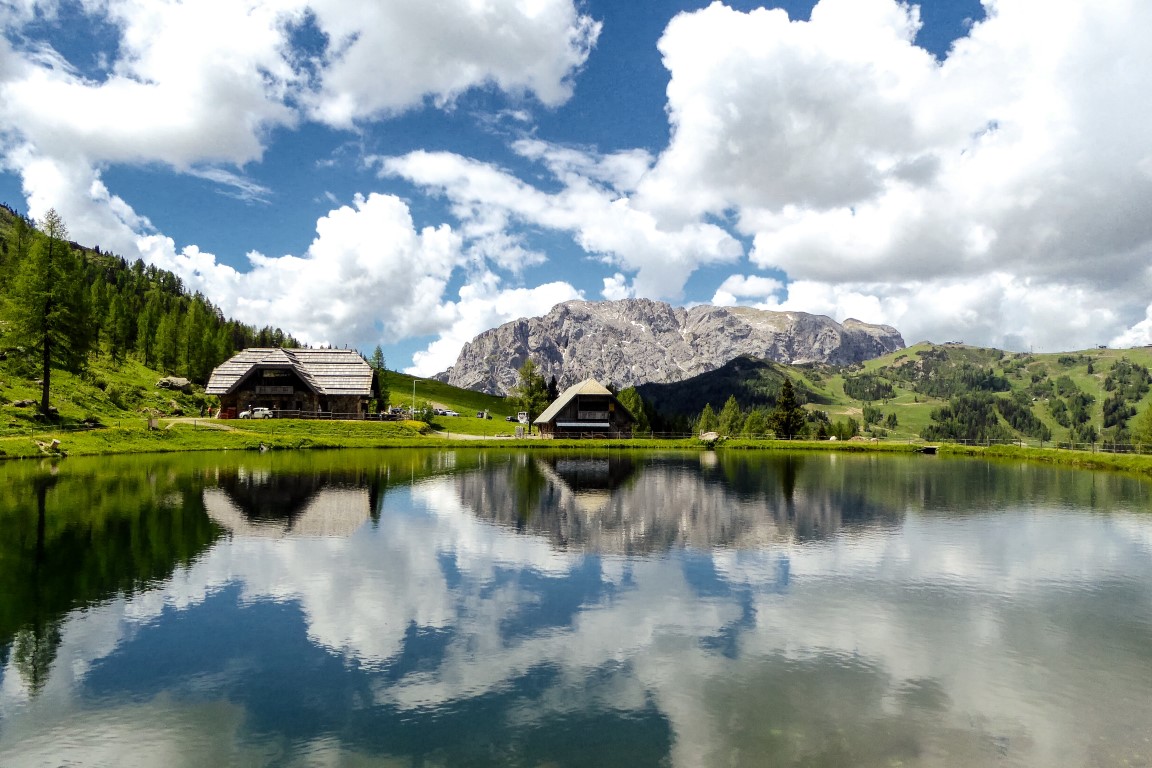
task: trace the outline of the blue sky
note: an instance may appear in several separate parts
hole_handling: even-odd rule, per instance
[[[1152,7],[1141,0],[951,0],[908,6],[891,0],[827,0],[781,4],[574,0],[245,0],[0,1],[0,199],[36,217],[55,206],[75,239],[173,270],[235,317],[285,328],[308,342],[385,349],[390,365],[428,375],[451,365],[463,341],[503,321],[546,312],[557,301],[642,296],[685,305],[704,302],[810,312],[895,325],[911,342],[959,340],[1014,349],[1054,350],[1152,343],[1152,139],[1148,135],[1152,65],[1142,33],[1152,27]]]

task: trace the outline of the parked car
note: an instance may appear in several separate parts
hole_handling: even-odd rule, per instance
[[[271,409],[264,407],[256,407],[249,410],[242,411],[239,415],[239,418],[244,419],[267,419],[274,418],[274,413]]]
[[[487,411],[479,411],[476,415],[477,418],[484,419],[490,419],[491,417]]]
[[[516,422],[518,417],[510,415],[505,417],[505,421],[508,422]]]
[[[457,417],[461,414],[453,410],[445,410],[443,415],[448,416]]]

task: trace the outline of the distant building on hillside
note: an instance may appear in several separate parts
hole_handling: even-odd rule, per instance
[[[251,348],[238,353],[213,371],[205,391],[220,398],[222,418],[235,417],[239,411],[255,407],[266,407],[278,412],[297,412],[310,415],[322,414],[342,418],[363,418],[367,413],[368,401],[376,396],[375,379],[372,368],[357,351],[345,349],[309,349]]]
[[[608,389],[594,379],[588,379],[565,390],[534,422],[543,436],[555,438],[576,437],[631,438],[635,418]]]

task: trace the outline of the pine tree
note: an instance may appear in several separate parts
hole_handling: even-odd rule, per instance
[[[161,315],[156,332],[156,356],[161,370],[168,374],[176,374],[179,357],[179,331],[177,318],[174,312],[168,312]]]
[[[776,405],[771,414],[770,420],[772,428],[778,438],[791,439],[800,433],[806,423],[806,412],[799,406],[791,380],[785,377]]]
[[[377,345],[374,350],[370,362],[370,366],[373,370],[375,385],[377,404],[379,410],[383,410],[388,406],[390,399],[390,391],[388,386],[386,370],[386,360],[381,346]]]
[[[158,295],[153,292],[149,292],[147,300],[137,318],[137,350],[145,366],[153,369],[156,365],[156,333],[160,318],[160,303]]]
[[[88,292],[82,280],[82,265],[67,240],[68,235],[65,225],[55,210],[50,210],[40,225],[41,232],[34,235],[28,255],[20,266],[10,293],[9,313],[12,343],[21,346],[38,358],[42,374],[40,411],[47,416],[50,411],[51,374],[53,367],[76,372],[83,367],[92,345],[93,335],[88,313]]]
[[[116,293],[111,300],[109,314],[109,327],[106,334],[108,345],[109,353],[114,361],[119,362],[126,357],[132,346],[134,322],[132,324],[132,314],[122,294]]]

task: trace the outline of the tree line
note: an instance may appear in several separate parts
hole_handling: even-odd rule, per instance
[[[50,414],[49,393],[52,370],[82,371],[92,356],[106,356],[116,363],[132,358],[152,369],[205,384],[213,368],[241,349],[254,346],[283,347],[299,346],[298,341],[277,327],[256,328],[228,318],[201,293],[189,293],[177,275],[139,260],[132,261],[70,242],[64,221],[53,209],[37,223],[5,207],[0,212],[0,314],[5,322],[0,328],[0,345],[22,375],[38,374],[42,382],[41,413]]]

